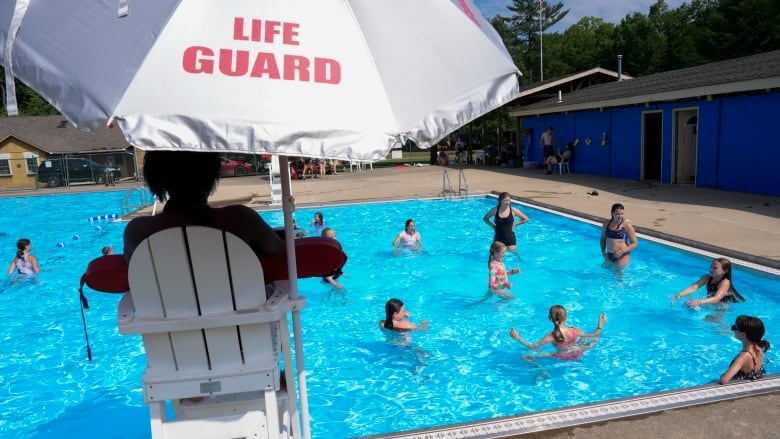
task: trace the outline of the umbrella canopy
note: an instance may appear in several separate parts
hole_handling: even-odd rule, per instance
[[[131,144],[144,149],[241,152],[280,155],[291,297],[298,296],[292,226],[292,205],[286,156],[306,156],[373,161],[383,158],[393,146],[410,138],[424,148],[465,124],[519,96],[518,71],[497,33],[469,0],[61,0],[18,0],[0,2],[0,60],[5,68],[9,116],[16,110],[13,82],[14,75],[39,93],[77,127],[88,130],[116,122]],[[294,311],[293,323],[303,436],[310,437],[299,311]],[[297,425],[296,404],[290,408]],[[287,352],[284,363],[292,363]]]
[[[116,121],[130,143],[143,149],[175,149],[241,152],[367,160],[382,159],[401,136],[408,136],[422,146],[434,143],[464,124],[514,99],[518,94],[517,69],[496,32],[469,0],[280,0],[274,1],[244,0],[130,0],[56,1],[19,0],[0,4],[0,57],[7,70],[37,91],[78,127],[90,130]]]

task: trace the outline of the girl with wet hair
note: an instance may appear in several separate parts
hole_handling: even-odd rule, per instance
[[[601,252],[605,261],[620,267],[626,266],[630,262],[631,258],[630,253],[638,247],[636,232],[632,223],[624,217],[625,210],[623,205],[619,203],[614,203],[611,208],[611,216],[609,220],[603,223],[600,241]]]
[[[7,277],[9,277],[17,270],[20,275],[29,275],[40,271],[36,257],[30,253],[32,246],[31,241],[26,238],[22,238],[17,241],[17,250],[15,258],[12,260],[7,273]]]
[[[585,351],[594,346],[595,342],[585,345],[580,345],[576,344],[578,337],[587,338],[592,338],[599,337],[607,320],[606,314],[602,313],[599,317],[597,328],[591,333],[585,333],[581,330],[572,326],[566,327],[567,314],[565,308],[560,305],[553,305],[549,311],[548,318],[554,325],[553,331],[547,334],[536,343],[530,343],[522,339],[516,329],[512,328],[510,332],[510,336],[528,348],[534,349],[551,342],[556,349],[556,352],[543,354],[540,356],[551,356],[555,358],[567,360],[579,359]]]
[[[428,329],[428,320],[421,320],[421,325],[418,326],[409,320],[406,320],[410,317],[410,313],[405,310],[405,306],[401,300],[393,298],[386,302],[385,309],[386,319],[380,321],[378,325],[382,328],[397,331],[403,331],[418,330],[423,331]]]
[[[736,339],[742,342],[742,351],[733,359],[725,373],[721,375],[719,380],[720,384],[725,384],[732,380],[748,380],[753,381],[762,377],[766,372],[763,365],[765,356],[764,353],[770,349],[770,345],[769,341],[763,339],[765,332],[764,324],[760,318],[745,315],[741,315],[736,318],[735,324],[730,327]]]
[[[507,249],[513,253],[517,253],[517,243],[515,231],[515,227],[529,222],[529,218],[521,211],[517,208],[513,206],[510,194],[506,192],[503,192],[498,195],[498,202],[497,206],[489,210],[483,217],[483,221],[494,230],[494,241],[498,241],[506,245]]]
[[[520,273],[519,267],[507,270],[503,261],[508,247],[503,243],[495,240],[490,247],[490,253],[488,261],[489,277],[489,292],[505,299],[510,299],[515,297],[507,290],[512,288],[512,284],[507,276]]]
[[[707,295],[705,299],[690,299],[685,302],[686,307],[695,309],[704,304],[722,305],[746,300],[735,290],[732,279],[732,265],[730,260],[721,257],[713,259],[710,266],[709,274],[702,275],[698,280],[685,289],[676,294],[673,298],[673,303],[681,298],[692,294],[702,287],[706,285]]]

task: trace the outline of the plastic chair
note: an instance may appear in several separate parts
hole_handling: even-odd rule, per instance
[[[569,159],[564,159],[556,164],[558,171],[559,174],[562,174],[564,169],[568,175],[570,172]]]

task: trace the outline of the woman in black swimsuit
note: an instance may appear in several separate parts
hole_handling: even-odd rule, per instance
[[[512,201],[510,195],[506,192],[501,192],[498,197],[498,205],[487,212],[483,218],[484,222],[493,228],[495,232],[493,242],[497,241],[506,245],[508,250],[517,253],[514,227],[529,222],[528,217],[518,209],[512,206]],[[515,221],[516,216],[520,221]],[[493,217],[493,222],[490,221]]]
[[[742,351],[733,359],[725,373],[721,375],[719,380],[720,384],[725,384],[733,379],[753,381],[762,377],[766,372],[763,365],[764,361],[764,353],[770,349],[770,343],[766,340],[762,339],[765,333],[765,329],[762,321],[758,318],[744,315],[739,315],[731,329],[734,333],[735,338],[743,343]]]

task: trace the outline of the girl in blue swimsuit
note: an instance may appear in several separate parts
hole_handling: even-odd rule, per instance
[[[770,349],[770,344],[767,340],[763,340],[765,329],[762,321],[758,318],[744,315],[741,315],[736,318],[735,324],[730,327],[734,334],[735,338],[743,343],[742,351],[733,359],[725,373],[721,375],[719,380],[720,384],[725,384],[733,379],[740,380],[748,380],[753,381],[762,377],[766,372],[763,365],[764,361],[764,353]]]

